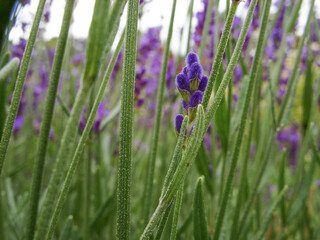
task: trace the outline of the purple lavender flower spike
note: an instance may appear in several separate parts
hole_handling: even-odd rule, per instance
[[[204,92],[206,89],[208,81],[208,77],[206,76],[202,76],[201,81],[200,79],[200,83],[198,89],[199,91]]]
[[[185,76],[187,79],[188,75],[188,68],[186,67],[184,67],[182,71],[182,72]]]
[[[189,53],[186,59],[187,66],[192,67],[190,66],[194,63],[198,63],[199,61],[197,54],[190,52],[192,53]]]
[[[178,74],[176,80],[178,89],[183,99],[188,103],[190,98],[190,88],[189,83],[187,79],[184,74]]]
[[[175,127],[177,134],[180,134],[180,132],[183,120],[184,120],[184,116],[180,114],[178,114],[175,119]]]
[[[197,90],[199,86],[202,73],[202,67],[197,63],[193,63],[190,68],[188,74],[188,78],[190,83],[190,87],[191,93],[192,93]]]
[[[189,108],[196,108],[198,105],[199,104],[202,102],[203,94],[201,91],[198,90],[194,92],[190,99],[189,106]]]
[[[190,91],[190,88],[189,83],[184,74],[178,74],[176,78],[177,85],[180,91],[181,90],[185,90]]]
[[[198,104],[200,104],[202,102],[203,94],[201,91],[197,90],[198,91],[195,91],[193,95],[192,95],[190,99],[188,112],[189,118],[189,122],[191,122],[191,123],[195,120],[196,116],[197,108]]]
[[[199,63],[193,63],[190,68],[188,74],[189,81],[190,80],[194,80],[192,79],[199,78],[200,80],[202,73],[202,68]]]
[[[182,105],[184,110],[187,110],[188,109],[188,105],[182,98]]]

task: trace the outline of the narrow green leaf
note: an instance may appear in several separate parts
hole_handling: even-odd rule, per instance
[[[192,221],[192,210],[190,210],[190,211],[187,218],[185,220],[179,228],[177,232],[177,238],[180,238],[181,234],[183,234],[187,228],[188,228]]]
[[[107,19],[107,25],[103,26],[105,30],[104,35],[103,43],[105,43],[102,49],[103,50],[101,62],[101,66],[102,70],[101,72],[105,72],[103,70],[105,65],[107,65],[108,57],[111,48],[118,30],[119,28],[121,17],[125,7],[127,0],[114,0],[110,12]]]
[[[214,2],[213,0],[209,0],[208,3],[205,18],[204,27],[203,29],[201,42],[200,44],[199,55],[200,63],[203,57],[207,41],[208,33],[209,33],[209,29],[211,22],[212,16],[213,2]]]
[[[73,216],[69,216],[62,231],[59,239],[62,240],[69,240],[71,236],[73,224]]]
[[[278,189],[283,189],[285,185],[285,173],[286,161],[286,157],[287,151],[285,150],[284,149],[282,153],[281,160],[279,170],[278,185]],[[280,207],[282,223],[282,225],[281,223],[282,229],[284,229],[286,225],[286,211],[285,200],[283,197],[280,203]]]
[[[57,196],[56,192],[60,189],[61,182],[67,171],[66,167],[71,159],[70,149],[73,147],[76,140],[77,133],[78,133],[77,129],[79,125],[80,117],[88,98],[88,95],[92,87],[94,78],[96,77],[97,72],[91,73],[91,67],[84,67],[88,70],[86,75],[82,75],[81,85],[74,104],[64,132],[61,141],[60,147],[57,155],[57,159],[49,183],[46,196],[43,204],[43,208],[38,220],[38,226],[35,237],[35,240],[42,240],[44,235],[46,236],[50,221],[50,217],[53,211]],[[95,28],[103,27],[96,22],[101,20],[101,12],[104,8],[98,6],[106,6],[106,2],[102,2],[105,0],[97,0],[95,6],[90,28],[90,32],[95,32]],[[92,43],[87,46],[87,55],[89,51],[96,51]],[[95,38],[93,33],[89,35],[89,39]],[[90,65],[91,61],[87,61],[85,65]],[[97,40],[91,40],[92,41],[98,44]],[[90,53],[90,56],[95,55],[94,53]],[[97,65],[92,67],[96,69]],[[88,60],[91,57],[87,56]],[[99,35],[101,40],[101,35]]]
[[[303,111],[302,116],[302,123],[304,131],[308,128],[311,110],[313,95],[313,74],[312,69],[313,61],[310,56],[310,47],[308,50],[308,54],[306,66],[306,70],[304,84],[302,102]]]
[[[185,152],[183,154],[182,159],[177,168],[172,178],[166,191],[164,187],[161,191],[165,193],[160,198],[159,203],[156,209],[144,230],[143,234],[141,235],[140,240],[145,240],[149,239],[162,217],[167,208],[168,208],[174,199],[175,196],[185,177],[190,169],[192,163],[195,158],[200,146],[202,139],[202,135],[204,131],[204,113],[202,105],[199,105],[197,110],[196,121],[191,135],[188,142]]]
[[[17,69],[19,64],[19,58],[16,57],[12,59],[0,69],[0,82],[1,84],[3,80],[4,82],[9,76],[9,75]]]
[[[36,225],[36,221],[37,217],[41,186],[46,154],[49,137],[50,133],[51,125],[55,104],[57,91],[59,83],[62,64],[70,25],[71,21],[74,3],[74,0],[67,0],[66,4],[61,28],[59,37],[57,43],[49,84],[48,89],[48,93],[45,102],[45,109],[42,116],[42,120],[40,132],[38,141],[37,146],[37,154],[34,162],[32,183],[30,188],[30,192],[29,209],[27,214],[27,218],[25,227],[26,239],[31,240],[33,239]]]
[[[6,102],[7,96],[6,98],[7,86],[7,79],[12,70],[14,73],[18,68],[19,63],[19,59],[15,58],[10,61],[10,52],[7,52],[4,56],[0,66],[0,142],[2,136],[3,128],[5,123],[6,111]]]
[[[153,197],[153,185],[156,159],[158,148],[159,137],[162,118],[163,101],[167,69],[168,69],[168,64],[173,27],[175,15],[176,5],[176,0],[174,0],[172,4],[172,8],[170,20],[170,24],[168,32],[168,36],[163,57],[161,69],[160,77],[158,85],[157,102],[155,121],[152,136],[151,148],[150,157],[148,162],[148,166],[147,179],[145,186],[144,199],[145,203],[144,204],[144,220],[146,225],[150,216],[151,205]]]
[[[309,167],[309,169],[306,175],[303,180],[304,180],[302,186],[299,187],[299,193],[295,199],[294,199],[290,205],[288,212],[289,216],[287,221],[288,223],[294,220],[299,212],[303,207],[305,204],[305,202],[308,197],[314,174],[315,170],[315,166],[317,155],[313,154],[311,163]]]
[[[209,160],[206,151],[204,143],[202,143],[200,149],[196,158],[195,164],[197,167],[199,174],[204,176],[205,183],[207,188],[211,195],[213,195],[213,189],[212,178],[210,178],[209,165]]]
[[[269,85],[268,83],[270,95],[271,109],[273,122],[274,130],[276,130],[277,125],[276,121],[275,104],[274,89],[272,85],[271,72],[271,61],[269,61],[268,64],[268,77]]]
[[[95,100],[86,125],[73,157],[72,161],[68,170],[67,175],[62,188],[61,192],[60,192],[58,201],[55,208],[54,213],[52,217],[48,231],[47,237],[46,239],[48,240],[52,238],[58,219],[68,194],[72,178],[76,170],[79,160],[89,136],[91,130],[94,123],[98,108],[103,97],[105,89],[112,72],[122,45],[124,38],[124,32],[123,32],[115,51],[110,62],[106,73],[102,82]]]
[[[301,58],[303,48],[306,37],[308,33],[310,21],[312,15],[314,3],[316,1],[312,0],[311,3],[310,9],[308,13],[307,22],[305,27],[304,32],[300,40],[298,50],[292,70],[288,83],[285,95],[283,99],[278,117],[278,122],[277,120],[278,125],[281,125],[290,98],[295,90],[294,86],[296,81],[299,76],[300,71],[299,70],[299,66]]]
[[[170,204],[170,205],[165,211],[159,224],[157,232],[154,238],[154,240],[160,240],[164,229],[167,221],[170,215],[172,207],[173,207],[173,203]]]
[[[190,138],[189,138],[185,152],[183,154],[181,162],[180,162],[167,190],[162,199],[162,201],[172,201],[173,196],[175,195],[180,185],[185,177],[189,171],[192,163],[196,157],[202,142],[202,134],[204,131],[204,113],[202,105],[199,105],[197,111],[196,121]]]
[[[219,70],[223,60],[223,55],[225,51],[226,47],[231,31],[232,26],[237,8],[239,3],[239,1],[233,1],[232,4],[231,9],[228,13],[224,30],[222,34],[221,39],[219,43],[217,53],[215,56],[214,60],[210,74],[208,84],[204,95],[203,102],[203,107],[206,112],[207,108],[213,88],[214,84],[215,81],[219,72]]]
[[[230,141],[234,138],[234,136],[239,125],[240,124],[241,116],[242,115],[245,104],[245,96],[249,86],[249,77],[247,76],[245,76],[241,81],[242,86],[239,94],[239,99],[236,104],[234,112],[232,117],[231,124],[230,137]],[[229,141],[229,143],[230,145],[231,143]]]
[[[175,201],[174,209],[174,213],[171,230],[170,236],[170,240],[175,240],[177,235],[177,231],[179,219],[181,207],[183,195],[184,183],[182,183],[177,193]]]
[[[189,23],[188,34],[187,45],[186,56],[189,53],[190,49],[190,43],[191,37],[192,27],[193,11],[194,4],[194,0],[192,0],[190,1],[189,10]]]
[[[57,94],[57,98],[60,106],[62,110],[68,118],[69,116],[70,118],[70,113],[66,103],[65,102],[60,94]]]
[[[263,239],[264,235],[265,234],[267,230],[269,225],[272,218],[273,213],[275,210],[277,206],[280,202],[284,196],[284,195],[287,191],[288,190],[288,186],[284,186],[284,187],[276,198],[268,211],[265,216],[266,216],[264,220],[261,228],[258,234],[256,239],[261,240]]]
[[[121,102],[119,102],[110,112],[108,115],[101,123],[100,131],[106,130],[105,129],[112,120],[117,116],[118,116],[119,113],[121,108]]]
[[[137,50],[137,31],[139,0],[129,0],[128,4],[127,19],[124,53],[123,73],[122,84],[121,103],[120,126],[120,138],[118,172],[117,203],[117,239],[125,240],[130,238],[130,197],[131,175],[132,142],[133,128],[133,116],[134,96],[135,74],[135,70]]]
[[[204,201],[203,182],[204,181],[203,177],[200,177],[197,182],[194,194],[193,209],[193,221],[194,239],[202,239],[204,240],[209,239],[208,226],[207,227],[206,213]]]
[[[103,43],[105,43],[105,38],[109,33],[107,29],[106,25],[111,24],[108,21],[108,11],[110,3],[110,0],[95,0],[94,12],[89,31],[88,38],[86,54],[86,64],[84,74],[84,80],[90,84],[95,80],[99,72],[99,68],[102,54],[103,47]],[[126,1],[121,1],[124,2]]]
[[[161,197],[162,198],[164,194],[167,190],[170,183],[178,166],[182,156],[184,140],[184,134],[179,134],[178,140],[175,148],[171,163],[170,164],[168,171],[165,178],[164,183],[162,190]],[[185,116],[181,126],[180,133],[184,133],[186,130],[188,122],[188,116]]]
[[[30,33],[22,60],[17,80],[15,86],[9,111],[8,115],[3,132],[0,144],[0,177],[10,139],[15,119],[17,115],[19,107],[23,89],[24,84],[27,74],[29,67],[32,52],[35,42],[40,22],[42,14],[46,0],[40,0],[37,9]]]
[[[300,71],[298,71],[295,79],[292,85],[291,91],[292,92],[288,93],[288,97],[281,120],[279,123],[280,127],[285,125],[287,122],[290,116],[291,112],[293,108],[296,91],[298,81],[300,73]],[[281,111],[281,109],[279,114],[280,116]]]
[[[243,137],[252,94],[254,85],[257,81],[257,71],[259,68],[259,64],[261,60],[265,38],[264,37],[266,32],[267,26],[271,5],[272,0],[267,0],[265,3],[260,32],[259,35],[256,53],[254,57],[252,67],[250,73],[250,80],[248,90],[246,94],[246,97],[244,109],[242,113],[238,134],[232,156],[230,169],[226,185],[224,189],[223,197],[219,211],[218,218],[216,225],[213,239],[218,240],[220,235],[224,217],[226,210],[233,185],[233,181]],[[227,71],[221,84],[218,91],[222,88],[226,87],[228,82],[230,79],[236,63],[238,60],[244,41],[246,35],[257,3],[256,0],[251,1],[248,13],[242,30],[231,60],[229,64]],[[209,121],[214,114],[216,106],[212,105],[207,116],[207,120],[206,125]],[[224,93],[222,92],[216,95],[221,95],[218,101],[218,105]],[[229,71],[232,69],[232,72]],[[229,67],[230,65],[233,67]],[[223,87],[223,83],[225,84]],[[210,115],[210,111],[212,115]]]
[[[226,99],[223,97],[220,104],[218,108],[214,119],[214,123],[216,126],[217,132],[218,132],[222,147],[224,153],[226,156],[228,149],[228,136],[229,125],[227,124],[229,120],[228,119],[228,108]],[[222,64],[220,67],[219,73],[215,82],[214,90],[216,94],[223,78],[224,70]]]

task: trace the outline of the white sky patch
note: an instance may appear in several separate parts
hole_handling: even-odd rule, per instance
[[[145,0],[146,4],[143,11],[145,11],[140,22],[139,20],[139,29],[144,33],[149,27],[162,26],[161,37],[162,42],[166,40],[169,26],[172,4],[173,0]],[[75,38],[87,38],[95,1],[91,0],[78,0],[73,15],[73,19],[70,31],[71,36]],[[189,23],[188,16],[188,9],[190,0],[177,0],[176,13],[174,21],[174,25],[171,48],[176,53],[180,48],[185,50],[186,42],[186,37],[183,37],[183,42],[180,41],[180,33],[182,28],[185,27],[185,31],[184,36],[187,36],[187,27]],[[62,22],[65,3],[65,0],[54,0],[51,7],[51,11],[50,22],[45,25],[44,30],[43,37],[47,40],[58,36]],[[18,17],[16,25],[12,30],[9,37],[14,42],[19,41],[20,37],[28,38],[30,32],[31,24],[26,28],[25,34],[21,29],[22,22],[31,23],[33,19],[39,0],[31,0],[31,4],[23,8]],[[298,26],[298,33],[301,33],[306,22],[306,17],[310,6],[309,1],[303,1]],[[194,13],[203,10],[203,4],[201,0],[194,0]],[[120,30],[125,27],[127,9],[125,8],[120,25]],[[239,6],[237,13],[238,16],[244,17],[246,11],[244,11],[244,6]],[[315,5],[316,13],[320,18],[320,1],[316,1]],[[225,9],[224,1],[220,1],[219,11],[223,12]],[[196,18],[194,15],[192,24],[194,28],[196,24]],[[118,36],[115,42],[117,42]]]

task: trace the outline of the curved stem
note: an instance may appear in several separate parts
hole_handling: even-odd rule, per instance
[[[149,217],[151,207],[152,199],[152,194],[154,177],[155,165],[156,158],[159,139],[160,127],[161,121],[164,90],[168,65],[169,54],[170,50],[170,45],[172,36],[174,19],[176,6],[176,0],[173,1],[170,22],[170,24],[168,32],[168,36],[166,44],[165,51],[163,57],[160,79],[158,87],[157,105],[156,112],[154,129],[152,137],[151,148],[151,152],[150,159],[148,165],[148,170],[146,186],[144,199],[145,201],[144,212],[144,216],[145,224],[147,224]]]
[[[209,31],[209,27],[211,22],[212,17],[213,1],[214,0],[209,0],[207,7],[205,18],[204,28],[202,33],[202,37],[200,45],[199,53],[199,57],[200,61],[202,60],[204,53],[206,44]]]
[[[230,169],[225,188],[223,195],[223,199],[220,207],[217,221],[213,239],[218,240],[220,235],[223,222],[230,194],[232,189],[234,177],[238,159],[243,137],[244,132],[252,94],[254,84],[257,78],[257,72],[261,58],[263,49],[264,37],[266,32],[269,15],[272,0],[267,0],[265,5],[262,23],[259,36],[256,54],[255,54],[250,74],[250,80],[248,90],[246,94],[245,101],[244,109],[242,113],[241,118],[238,135],[236,140],[236,144],[233,152],[232,157]],[[239,46],[240,38],[242,42],[241,49],[243,42],[241,38],[244,31],[247,32],[249,26],[258,0],[255,0],[251,2],[249,9],[248,14],[245,21],[244,26],[241,32],[240,37],[230,63],[228,67],[227,72],[222,82],[224,81],[229,69],[230,64],[232,67],[234,56],[238,60],[240,53],[237,48]],[[218,91],[219,92],[221,85]]]
[[[110,77],[115,64],[123,42],[124,35],[123,33],[120,40],[114,53],[103,80],[91,111],[85,128],[82,135],[75,152],[70,166],[61,192],[52,218],[48,232],[47,239],[51,239],[61,211],[67,196],[70,186],[72,178],[74,174],[79,161],[81,155],[83,151],[93,125],[95,121],[96,114],[101,101],[102,101],[104,92],[107,84]]]
[[[206,111],[213,88],[214,84],[214,83],[219,73],[220,67],[222,63],[223,59],[223,55],[225,51],[227,45],[231,30],[235,15],[239,2],[237,1],[233,1],[229,12],[226,20],[226,24],[223,32],[221,38],[220,42],[218,46],[217,54],[215,56],[214,60],[210,74],[208,84],[204,95],[203,102],[203,106],[205,111]]]
[[[40,0],[38,6],[32,26],[30,34],[22,60],[18,76],[14,90],[10,107],[0,144],[0,177],[1,173],[10,139],[15,119],[17,115],[23,90],[24,83],[27,75],[31,58],[32,52],[35,42],[39,26],[42,14],[46,0]]]
[[[63,20],[60,33],[58,40],[52,68],[48,90],[45,105],[39,137],[37,150],[37,154],[34,165],[32,182],[30,194],[29,211],[27,215],[27,221],[25,230],[26,232],[26,239],[31,240],[33,239],[37,215],[41,185],[43,172],[46,153],[49,136],[57,92],[57,89],[59,84],[61,69],[68,35],[74,4],[74,0],[67,0]]]

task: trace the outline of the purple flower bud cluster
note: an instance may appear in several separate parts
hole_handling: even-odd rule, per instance
[[[182,72],[177,75],[176,80],[176,85],[182,97],[182,104],[184,111],[185,115],[189,115],[189,124],[193,122],[195,118],[196,110],[198,105],[202,103],[204,91],[205,91],[207,86],[208,80],[207,76],[203,75],[203,71],[202,67],[199,63],[198,55],[194,53],[189,53],[187,57],[186,62],[187,66],[183,68]],[[176,131],[179,133],[183,119],[183,115],[177,115],[175,122]]]

